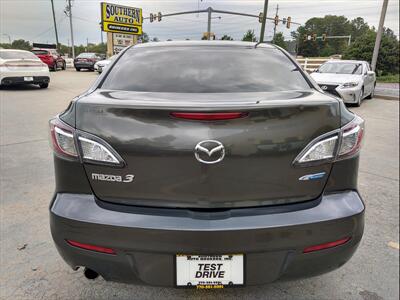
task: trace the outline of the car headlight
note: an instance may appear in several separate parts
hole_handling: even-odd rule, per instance
[[[344,83],[342,86],[342,88],[352,88],[358,86],[358,82],[346,82],[348,83]]]

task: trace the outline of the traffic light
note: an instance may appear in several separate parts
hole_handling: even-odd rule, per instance
[[[322,33],[322,41],[326,41],[327,36],[328,35],[324,33],[323,35]]]
[[[264,15],[261,11],[259,14],[259,23],[262,23],[263,21]]]
[[[157,15],[159,23],[162,19],[162,13],[160,12],[158,12],[158,15]]]
[[[276,15],[274,20],[274,24],[277,25],[279,24],[279,17],[280,16]]]
[[[153,22],[154,20],[154,16],[151,12],[150,14],[150,22]]]
[[[289,30],[291,23],[291,17],[289,17],[291,16],[287,17],[287,21],[286,26]]]
[[[317,40],[317,34],[313,33],[315,34],[312,34],[312,40],[315,41]]]

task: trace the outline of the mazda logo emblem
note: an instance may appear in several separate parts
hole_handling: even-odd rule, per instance
[[[200,142],[195,146],[194,152],[195,156],[195,158],[200,162],[206,164],[214,164],[219,162],[222,161],[225,155],[225,149],[222,143],[218,141],[214,140],[205,140]]]

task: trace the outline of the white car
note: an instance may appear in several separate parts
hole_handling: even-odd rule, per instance
[[[48,66],[44,63],[35,55],[29,51],[9,49],[0,49],[0,85],[4,86],[16,84],[38,84],[42,88],[47,88],[50,81],[50,75]]]
[[[369,63],[365,61],[345,60],[332,60],[323,64],[314,72],[309,75],[316,81],[323,91],[329,93],[342,99],[346,103],[350,103],[359,106],[364,98],[373,98],[376,82],[376,77],[375,72],[372,71]]]
[[[98,73],[102,73],[103,69],[113,61],[117,56],[118,55],[113,55],[108,59],[99,61],[95,63],[94,68]]]

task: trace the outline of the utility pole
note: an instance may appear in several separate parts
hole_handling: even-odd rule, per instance
[[[208,10],[208,16],[207,31],[207,39],[210,40],[211,36],[211,24],[212,12],[212,8],[210,7],[206,10]]]
[[[71,0],[66,0],[68,1],[68,5],[65,10],[64,12],[68,17],[69,15],[70,25],[71,42],[72,52],[72,58],[75,59],[75,55],[74,42],[73,33],[72,16],[72,11]]]
[[[388,4],[388,0],[384,0],[383,3],[379,24],[378,30],[375,43],[372,60],[371,65],[373,71],[375,71],[378,57],[379,51],[380,46],[383,32],[383,27],[387,10]]]
[[[260,41],[258,42],[263,42],[264,40],[265,28],[267,16],[268,4],[268,0],[264,0],[264,4],[263,15],[261,28],[260,37]]]
[[[88,52],[89,51],[88,48],[89,44],[88,37],[86,40],[87,44],[86,51]]]
[[[54,5],[53,0],[51,0],[51,4],[52,8],[53,19],[55,31],[56,42],[57,50],[59,50],[59,45],[58,34],[56,21],[55,14]]]
[[[273,39],[274,40],[275,38],[277,26],[277,25],[276,21],[274,24]],[[276,10],[275,18],[278,18],[279,5],[277,3]]]

